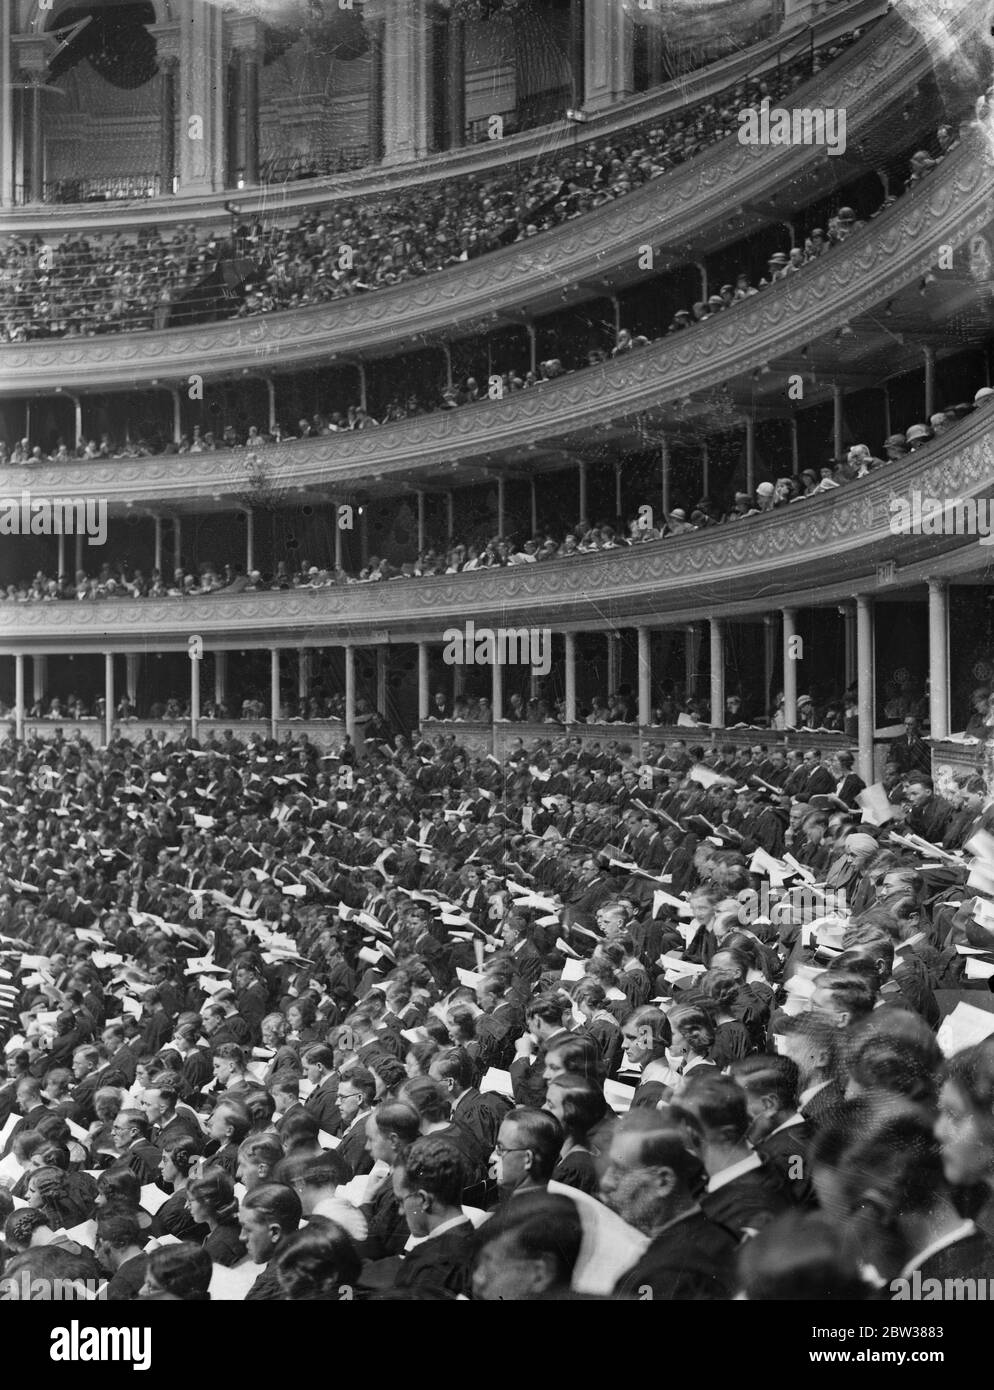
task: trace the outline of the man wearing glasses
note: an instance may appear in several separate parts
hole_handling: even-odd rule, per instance
[[[397,1288],[429,1288],[454,1294],[469,1294],[472,1264],[475,1250],[474,1228],[462,1211],[461,1196],[466,1179],[462,1156],[456,1148],[444,1140],[427,1137],[414,1142],[392,1172],[393,1190],[416,1243],[401,1265],[395,1282]]]

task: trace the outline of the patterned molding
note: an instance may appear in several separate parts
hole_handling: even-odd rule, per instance
[[[463,460],[597,430],[607,422],[678,400],[788,355],[881,303],[934,267],[938,243],[959,244],[994,220],[990,159],[979,136],[962,144],[935,174],[819,263],[691,330],[609,364],[581,371],[532,391],[374,429],[328,436],[316,441],[266,448],[266,470],[289,489],[325,486],[346,490],[417,471],[429,475]],[[212,455],[208,474],[202,456],[162,456],[136,464],[80,465],[64,469],[6,470],[3,489],[106,497],[113,506],[152,506],[252,491],[244,453]]]
[[[184,649],[190,632],[202,633],[208,646],[332,645],[421,639],[439,641],[444,628],[472,613],[478,622],[603,626],[679,623],[724,606],[739,615],[764,613],[807,592],[811,601],[833,602],[832,587],[849,594],[876,588],[875,566],[885,559],[899,559],[905,584],[915,583],[944,556],[953,555],[980,571],[989,557],[958,538],[896,537],[891,530],[891,502],[917,490],[927,496],[970,497],[994,491],[994,408],[964,420],[942,450],[936,445],[835,492],[701,536],[690,535],[640,547],[531,566],[324,590],[210,599],[12,605],[0,609],[0,651],[116,649]]]
[[[320,362],[401,341],[490,318],[497,302],[503,310],[521,309],[557,283],[568,284],[603,274],[610,266],[635,262],[641,244],[677,246],[692,236],[727,223],[729,207],[767,197],[784,206],[784,191],[825,157],[817,147],[744,147],[732,136],[652,184],[556,230],[431,277],[364,297],[297,311],[182,330],[41,341],[0,347],[0,395],[78,387],[127,388],[158,378],[179,381],[195,370],[221,374]],[[931,71],[932,59],[916,32],[894,13],[795,96],[810,105],[846,108],[848,140],[855,145],[858,130],[870,130],[899,92]]]

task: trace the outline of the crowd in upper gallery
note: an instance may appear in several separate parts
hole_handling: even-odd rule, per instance
[[[8,237],[0,249],[0,344],[55,337],[160,329],[169,326],[177,302],[211,276],[221,260],[248,262],[240,297],[223,301],[218,316],[247,316],[294,309],[369,292],[421,278],[551,230],[642,187],[738,129],[741,110],[781,101],[863,34],[864,28],[805,54],[760,78],[746,79],[677,113],[578,145],[570,142],[538,157],[447,180],[427,199],[422,185],[378,196],[339,200],[307,210],[294,227],[255,219],[239,227],[214,228],[189,224],[170,229],[147,225],[133,234],[88,232],[50,241],[40,234]]]

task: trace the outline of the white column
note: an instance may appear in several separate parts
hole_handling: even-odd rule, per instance
[[[381,645],[375,649],[376,669],[376,704],[377,710],[381,717],[386,717],[387,709],[387,674],[388,668],[387,663],[388,647]]]
[[[37,703],[44,698],[46,688],[47,666],[47,656],[39,654],[35,654],[32,659],[33,693],[33,701]]]
[[[356,689],[355,648],[351,644],[344,647],[345,665],[345,699],[346,711],[345,718],[347,734],[354,747],[356,742]]]
[[[140,655],[132,653],[126,655],[125,663],[126,685],[126,696],[133,707],[137,699],[137,688],[140,664]]]
[[[360,359],[357,364],[360,401],[360,405],[364,411],[368,410],[367,378],[365,366],[364,362]]]
[[[724,674],[724,640],[725,630],[724,619],[710,618],[710,663],[711,727],[723,728],[725,715]]]
[[[419,554],[425,550],[426,546],[426,527],[425,504],[425,495],[423,491],[419,490],[417,494],[417,524],[418,548]]]
[[[419,721],[423,721],[428,717],[429,709],[429,650],[427,642],[419,642],[417,646],[418,656],[418,701]]]
[[[843,455],[843,388],[837,384],[833,384],[833,448],[835,461],[839,461]]]
[[[784,720],[787,728],[797,728],[797,660],[792,656],[793,640],[796,636],[796,610],[785,608],[782,612]]]
[[[172,388],[170,392],[172,398],[173,410],[173,443],[180,444],[182,437],[182,426],[181,403],[180,393],[178,388]]]
[[[949,648],[948,623],[949,615],[949,599],[947,583],[937,580],[928,580],[929,645],[929,691],[930,734],[933,739],[945,739],[949,733],[948,662]]]
[[[930,345],[926,345],[922,348],[924,360],[924,411],[926,423],[935,410],[935,349]]]
[[[608,693],[612,695],[617,692],[618,678],[618,635],[613,632],[606,632],[607,677]]]
[[[341,527],[338,524],[338,503],[333,503],[332,508],[334,535],[334,563],[336,571],[342,570],[343,548],[343,536]]]
[[[529,350],[530,370],[533,374],[537,374],[537,331],[533,322],[530,321],[525,324],[529,339]]]
[[[671,488],[671,466],[668,440],[664,437],[661,442],[660,451],[661,481],[661,502],[664,519],[668,517],[671,506],[670,492]]]
[[[276,395],[276,389],[274,379],[266,377],[265,382],[267,388],[268,402],[268,429],[270,434],[274,433],[277,424]]]
[[[182,524],[180,516],[178,514],[173,518],[174,566],[174,570],[180,569],[182,564]]]
[[[587,467],[585,461],[579,462],[578,483],[579,518],[582,522],[586,517],[587,513]]]
[[[565,723],[570,724],[576,723],[576,635],[571,632],[564,632],[564,645]]]
[[[13,125],[13,103],[11,38],[14,21],[13,5],[0,5],[0,207],[13,206],[14,158]]]
[[[854,606],[847,604],[841,606],[839,610],[844,622],[845,685],[847,689],[857,678],[856,610]]]
[[[769,716],[771,709],[771,691],[775,666],[775,645],[774,626],[775,620],[772,614],[765,614],[763,620],[764,658],[764,714]]]
[[[496,659],[492,666],[492,716],[494,725],[503,718],[503,668]]]
[[[81,533],[77,533],[75,537],[74,550],[74,555],[75,567],[74,574],[83,570],[83,537]]]
[[[179,74],[178,193],[182,196],[200,196],[220,190],[224,186],[225,126],[225,85],[220,79],[224,61],[223,15],[221,7],[198,0],[179,0],[173,7],[179,20],[180,52]]]
[[[60,531],[58,538],[58,548],[57,571],[60,581],[66,572],[66,552],[65,537],[64,533]]]
[[[254,510],[249,506],[245,511],[246,523],[246,573],[250,574],[255,568],[254,547]]]
[[[584,106],[592,112],[611,106],[634,91],[634,36],[633,25],[626,7],[613,0],[585,0],[585,43]]]
[[[307,648],[300,648],[298,655],[298,699],[305,700],[309,693],[311,651]]]
[[[435,33],[429,0],[366,0],[363,14],[367,24],[378,19],[385,19],[383,50],[383,164],[390,165],[419,159],[430,151],[433,143],[432,114],[433,85],[431,81]]]
[[[746,476],[745,491],[752,496],[755,489],[755,419],[749,415],[746,420]]]
[[[224,651],[215,651],[214,656],[214,699],[216,704],[221,704],[226,697],[228,653]]]
[[[190,721],[191,737],[196,739],[198,735],[200,716],[200,660],[191,649],[190,658]]]
[[[19,653],[15,657],[15,732],[17,740],[23,740],[24,736],[25,704],[25,660],[24,655]]]
[[[104,694],[105,704],[104,738],[105,744],[110,744],[112,737],[113,731],[115,696],[114,668],[114,659],[113,654],[108,652],[105,656],[105,690]]]
[[[686,698],[696,697],[700,659],[701,632],[699,626],[695,623],[689,623],[685,630],[685,694]]]
[[[857,628],[858,729],[858,744],[859,774],[868,785],[874,781],[873,750],[875,727],[874,670],[875,657],[873,600],[867,595],[859,595],[856,600]]]
[[[270,667],[270,713],[271,735],[273,739],[277,739],[280,713],[280,650],[273,648],[270,653],[271,658]]]
[[[622,519],[622,478],[620,461],[616,461],[614,468],[615,486],[615,500],[616,518]]]
[[[645,727],[651,724],[651,705],[652,683],[651,656],[651,632],[649,628],[641,626],[637,629],[638,641],[638,725]]]
[[[160,516],[155,516],[154,521],[154,568],[161,576],[163,560],[163,537],[162,520]]]

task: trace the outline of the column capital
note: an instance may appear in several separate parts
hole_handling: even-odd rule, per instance
[[[246,53],[250,56],[261,57],[263,38],[262,24],[258,17],[251,15],[225,15],[225,32],[231,52]]]
[[[14,34],[12,38],[12,63],[15,70],[32,78],[40,78],[48,71],[50,50],[55,47],[55,42],[51,35],[39,36]]]
[[[946,591],[949,587],[949,580],[941,577],[937,578],[929,577],[926,581],[928,588],[930,592],[939,593]]]
[[[180,30],[178,24],[150,26],[149,31],[155,38],[157,59],[161,68],[168,68],[173,71],[179,65],[180,47]]]

